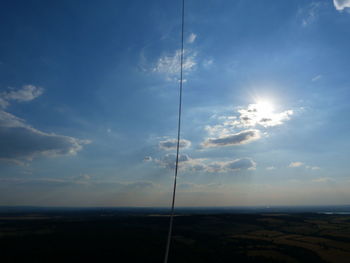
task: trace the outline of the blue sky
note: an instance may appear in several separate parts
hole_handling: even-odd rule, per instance
[[[177,120],[180,44],[181,1],[153,1],[5,1],[0,11],[0,169],[0,205],[85,206],[166,206],[170,204],[172,186]],[[350,97],[350,0],[222,1],[186,1],[184,67],[185,73],[181,149],[177,204],[181,206],[310,205],[333,204],[349,204],[350,196],[349,157]]]

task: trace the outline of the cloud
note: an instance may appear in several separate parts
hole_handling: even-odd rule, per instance
[[[164,140],[159,142],[159,148],[163,150],[173,150],[177,148],[177,139],[167,139],[169,140]],[[180,148],[187,148],[191,146],[191,142],[189,140],[181,139],[179,143]]]
[[[227,113],[224,115],[215,115],[211,118],[217,121],[217,123],[212,125],[207,125],[205,129],[211,137],[224,138],[229,139],[232,135],[236,135],[238,130],[249,128],[254,128],[255,134],[252,138],[256,139],[260,138],[260,134],[255,128],[267,128],[276,126],[284,124],[293,114],[293,110],[288,110],[280,112],[275,112],[271,104],[264,102],[254,104],[250,104],[246,107],[242,107],[238,108],[234,114]],[[232,139],[238,138],[234,136]]]
[[[85,174],[80,174],[80,175],[73,177],[72,180],[73,181],[77,184],[89,184],[91,180],[91,175]]]
[[[8,101],[7,101],[3,98],[2,98],[0,94],[0,106],[1,108],[5,108],[9,105]]]
[[[151,156],[145,156],[143,160],[145,162],[151,162],[153,160]]]
[[[167,80],[176,80],[180,71],[180,66],[181,50],[177,50],[173,55],[165,55],[159,58],[156,64],[151,71],[163,74],[167,77]],[[196,58],[196,53],[191,52],[185,49],[184,53],[183,70],[185,73],[190,71],[194,69],[196,65],[197,64],[195,60]]]
[[[301,167],[305,167],[306,169],[315,170],[320,170],[321,168],[317,166],[312,166],[304,164],[306,163],[300,162],[296,161],[298,162],[291,162],[288,167],[292,168]]]
[[[164,157],[160,159],[156,159],[155,162],[159,164],[160,166],[171,169],[175,169],[176,163],[176,155],[172,153],[171,154],[167,154],[163,156]],[[179,167],[183,165],[182,164],[189,161],[190,159],[188,155],[186,154],[180,154],[179,157],[178,161]]]
[[[350,0],[333,0],[333,3],[335,7],[338,11],[341,11],[345,9],[346,8],[350,8]]]
[[[246,144],[259,139],[261,138],[259,130],[245,130],[234,134],[223,136],[219,138],[210,138],[203,142],[202,146],[206,148],[212,147],[233,146],[239,145]]]
[[[286,120],[289,120],[291,115],[293,115],[293,110],[287,110],[279,113],[275,113],[270,105],[264,105],[264,103],[257,103],[255,104],[251,104],[246,108],[238,110],[239,114],[239,120],[232,123],[238,126],[248,127],[252,127],[258,125],[265,127],[271,127],[283,124]]]
[[[187,154],[179,155],[179,168],[183,170],[194,172],[220,173],[224,173],[228,172],[244,170],[254,170],[256,167],[256,163],[250,158],[246,158],[236,159],[231,161],[211,162],[206,159],[202,158],[190,158]],[[162,167],[170,169],[175,169],[176,154],[166,154],[163,158],[154,160],[156,163]]]
[[[319,10],[320,10],[322,4],[319,2],[312,2],[304,9],[299,10],[299,13],[302,17],[302,26],[306,27],[307,26],[314,22],[317,18],[319,14]]]
[[[209,162],[205,159],[192,159],[193,161],[188,163],[192,165],[192,166],[188,166],[188,169],[192,171],[202,171],[210,173],[226,173],[234,171],[247,170],[255,170],[256,168],[256,163],[250,158],[239,158],[241,159],[230,160],[232,161]],[[197,168],[198,169],[193,168],[193,164],[196,164]]]
[[[321,168],[317,166],[313,166],[311,167],[307,167],[310,168],[312,170],[320,170]]]
[[[289,165],[290,168],[294,168],[303,166],[305,164],[301,162],[291,162]]]
[[[141,191],[149,189],[155,188],[155,184],[153,182],[147,181],[139,181],[135,182],[123,183],[119,183],[122,187],[124,192],[125,191]]]
[[[191,33],[188,38],[187,41],[188,43],[192,43],[196,40],[197,36],[196,34],[192,33]]]
[[[0,178],[0,183],[3,184],[20,185],[31,186],[29,185],[34,186],[42,188],[51,187],[60,187],[69,185],[74,184],[74,180],[69,179],[55,178]]]
[[[277,168],[273,166],[268,166],[270,167],[266,167],[266,170],[275,170]]]
[[[41,156],[73,155],[82,149],[83,145],[91,142],[87,140],[82,140],[67,136],[44,132],[36,129],[25,123],[23,119],[17,117],[3,110],[0,110],[0,161],[5,161],[19,164],[25,161],[29,161],[36,157]],[[2,102],[5,101],[5,107],[9,105],[9,101],[29,101],[34,99],[42,94],[43,89],[30,85],[25,85],[21,90],[5,92],[1,93]]]
[[[321,168],[317,166],[312,166],[306,165],[305,168],[313,170],[320,170]]]
[[[214,61],[213,59],[206,59],[202,62],[202,66],[206,69],[208,69],[213,65]]]
[[[335,180],[331,178],[327,177],[325,177],[321,178],[313,179],[312,182],[321,183],[330,183],[335,182]]]
[[[30,101],[36,98],[42,94],[43,93],[43,89],[39,87],[37,87],[33,85],[24,85],[21,89],[17,90],[12,89],[8,91],[2,92],[0,94],[0,107],[5,108],[10,105],[10,101],[14,101],[21,102]]]
[[[244,158],[240,159],[237,159],[232,161],[226,162],[223,166],[224,169],[229,171],[233,170],[234,171],[239,170],[243,170],[247,169],[248,170],[252,170],[256,168],[256,164],[252,159],[248,158]]]
[[[322,77],[322,75],[318,75],[314,77],[310,80],[313,82],[315,82],[321,79]]]
[[[92,187],[111,187],[118,192],[124,192],[141,191],[151,189],[156,187],[156,185],[149,181],[122,182],[112,181],[93,181],[90,176],[86,175],[81,175],[76,177],[60,178],[50,178],[46,177],[38,178],[0,178],[0,183],[3,185],[15,185],[29,187],[27,186],[32,186],[44,189],[47,187],[59,188],[58,187],[74,186],[88,185]]]
[[[46,133],[38,130],[24,123],[24,121],[9,113],[0,110],[0,160],[32,160],[34,157],[41,156],[74,155],[81,150],[84,144],[88,144],[89,140],[82,140],[67,136],[59,135],[52,133]]]

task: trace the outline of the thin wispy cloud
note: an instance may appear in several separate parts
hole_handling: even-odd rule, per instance
[[[202,63],[202,67],[205,69],[210,69],[213,64],[214,64],[214,60],[212,59],[205,59]]]
[[[301,9],[299,10],[299,14],[302,18],[302,26],[305,27],[306,27],[315,22],[319,15],[320,9],[322,5],[322,3],[318,2],[311,2],[308,6],[303,9]]]
[[[90,175],[86,175],[72,176],[74,177],[56,178],[43,177],[39,178],[0,178],[0,183],[8,185],[12,185],[23,186],[27,187],[34,186],[39,188],[46,187],[53,188],[57,188],[69,186],[78,186],[88,185],[91,187],[101,187],[108,186],[119,192],[137,191],[141,191],[157,187],[155,183],[148,181],[118,182],[120,181],[108,181],[92,180]]]
[[[192,43],[196,40],[197,36],[196,34],[192,33],[188,36],[187,41],[188,43]]]
[[[318,75],[314,77],[310,80],[313,82],[315,82],[321,79],[322,77],[322,75]]]
[[[174,54],[170,55],[165,55],[159,58],[156,63],[152,70],[152,71],[158,73],[163,74],[165,75],[167,80],[176,80],[180,71],[180,66],[181,50],[177,50]],[[196,53],[188,50],[184,50],[184,54],[183,69],[185,73],[190,72],[188,71],[194,70],[197,64],[196,59]]]
[[[321,178],[317,178],[312,180],[312,182],[319,183],[332,183],[336,181],[332,178],[328,177],[323,177]]]

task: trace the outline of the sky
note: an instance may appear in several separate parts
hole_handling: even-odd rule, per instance
[[[146,1],[107,0],[103,1],[25,1],[2,1],[0,19],[0,205],[67,206],[170,206],[176,147],[181,36],[181,1],[150,0]],[[176,206],[262,206],[285,205],[341,205],[350,203],[349,157],[350,153],[350,73],[350,0],[266,0],[262,1],[244,0],[186,0],[185,22],[183,103],[178,182]]]

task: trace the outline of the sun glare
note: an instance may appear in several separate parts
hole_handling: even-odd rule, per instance
[[[273,104],[269,101],[265,100],[260,100],[259,102],[258,100],[255,106],[258,114],[265,117],[269,116],[273,113],[274,109],[274,108]]]

